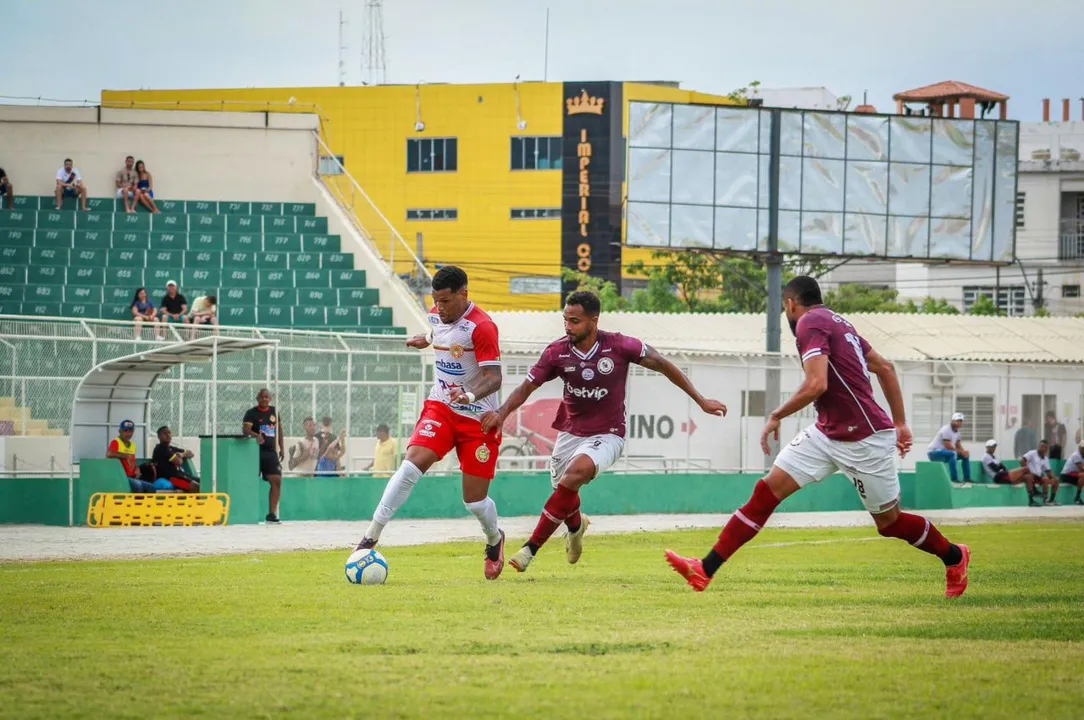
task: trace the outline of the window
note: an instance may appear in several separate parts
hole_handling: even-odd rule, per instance
[[[511,219],[515,220],[520,219],[559,219],[561,215],[561,208],[511,208]]]
[[[765,403],[766,401],[766,393],[762,390],[753,390],[749,391],[743,390],[741,393],[741,402],[742,416],[757,417],[765,417],[766,413]]]
[[[427,138],[423,139],[407,139],[407,172],[452,172],[457,171],[457,138]]]
[[[910,413],[916,446],[923,447],[923,443],[928,444],[941,427],[949,423],[951,416],[954,412],[963,412],[967,418],[961,431],[962,442],[982,443],[995,436],[995,395],[957,395],[954,404],[951,394],[947,391],[940,394],[913,395]]]
[[[995,436],[995,397],[991,395],[958,395],[956,399],[956,404],[954,412],[963,412],[967,418],[961,431],[963,442],[983,442]]]
[[[1081,285],[1072,285],[1062,284],[1062,298],[1079,298],[1081,297],[1080,293]]]
[[[909,416],[913,433],[915,438],[915,447],[920,448],[927,446],[939,429],[945,425],[953,412],[949,407],[951,403],[951,397],[948,393],[935,394],[913,395]]]
[[[511,142],[511,170],[545,170],[562,168],[562,137],[512,137]]]
[[[510,294],[561,294],[561,278],[536,277],[515,277],[510,279]]]
[[[407,209],[405,218],[409,221],[437,221],[458,220],[458,209]]]
[[[320,156],[319,161],[319,166],[318,170],[320,175],[339,175],[343,174],[344,160],[344,156],[340,155],[334,156]]]
[[[1026,192],[1016,192],[1015,215],[1015,228],[1021,228],[1025,227],[1025,212]]]
[[[995,302],[999,310],[1010,316],[1025,316],[1027,295],[1024,286],[1003,286],[999,288],[995,286],[963,286],[963,303],[965,312],[969,311],[971,307],[981,295],[993,300],[996,292],[997,297]]]

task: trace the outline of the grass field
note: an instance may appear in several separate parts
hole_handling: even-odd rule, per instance
[[[7,718],[132,717],[530,717],[588,720],[610,717],[1081,717],[1084,705],[1084,523],[1032,523],[947,528],[950,538],[972,545],[971,588],[961,601],[944,600],[941,562],[867,530],[770,530],[735,557],[705,594],[694,594],[664,565],[663,547],[698,553],[713,542],[715,533],[697,532],[591,537],[580,565],[567,566],[560,538],[547,547],[524,576],[509,569],[497,583],[482,580],[481,544],[456,544],[387,550],[392,575],[385,587],[351,587],[342,576],[346,552],[296,553],[169,560],[0,565],[0,716]]]

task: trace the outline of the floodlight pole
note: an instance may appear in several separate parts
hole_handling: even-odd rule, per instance
[[[765,406],[767,413],[772,411],[780,405],[780,362],[781,336],[780,317],[782,313],[782,272],[783,258],[779,250],[779,212],[781,127],[782,115],[780,109],[772,109],[771,114],[769,171],[768,182],[769,198],[767,264],[767,304],[766,349],[768,353],[765,381]],[[765,469],[769,469],[774,461],[775,451],[765,458]]]

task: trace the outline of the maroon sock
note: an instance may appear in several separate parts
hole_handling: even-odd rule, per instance
[[[721,533],[713,550],[724,563],[740,548],[757,535],[781,501],[774,494],[762,479],[756,485],[752,496],[745,506],[735,512]]]
[[[926,518],[901,511],[896,521],[886,527],[879,529],[879,533],[883,536],[901,539],[906,541],[916,548],[940,558],[948,564],[955,564],[954,560],[958,563],[959,549],[947,540],[937,528]]]
[[[575,511],[565,519],[565,523],[564,523],[570,532],[575,532],[580,526],[582,522],[581,514],[578,506]]]
[[[537,525],[528,543],[534,553],[543,545],[563,522],[574,514],[578,514],[580,503],[578,491],[559,485],[546,503]]]

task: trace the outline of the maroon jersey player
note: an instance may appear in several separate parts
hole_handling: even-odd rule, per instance
[[[554,490],[530,539],[508,562],[518,571],[523,572],[540,548],[563,522],[567,526],[566,553],[569,563],[576,563],[582,552],[582,539],[590,520],[580,513],[579,489],[615,463],[623,451],[626,431],[625,393],[629,368],[634,364],[659,372],[690,396],[706,413],[725,416],[726,407],[718,401],[704,398],[678,368],[640,340],[620,334],[598,330],[600,300],[594,293],[579,291],[569,295],[564,312],[566,336],[550,344],[522,383],[495,412],[486,413],[482,419],[483,432],[493,432],[500,428],[508,416],[522,405],[537,388],[553,379],[560,379],[564,386],[563,398],[552,427],[558,431],[557,441],[551,454],[550,471]]]
[[[911,448],[913,437],[907,425],[902,393],[893,365],[878,354],[848,321],[823,305],[820,288],[812,277],[795,277],[784,289],[784,308],[796,341],[806,377],[793,396],[771,414],[760,439],[765,455],[770,453],[769,436],[778,441],[780,421],[814,402],[818,421],[801,431],[779,454],[767,476],[757,483],[752,497],[729,521],[712,550],[701,560],[666,552],[667,561],[696,591],[703,591],[725,561],[759,532],[780,502],[803,487],[840,471],[850,478],[882,536],[903,539],[917,548],[940,558],[946,566],[946,597],[958,597],[966,590],[970,551],[966,545],[952,545],[927,518],[901,511],[899,504],[900,489],[893,456],[897,450],[902,458]],[[891,420],[874,398],[871,374],[876,376],[891,409]]]

